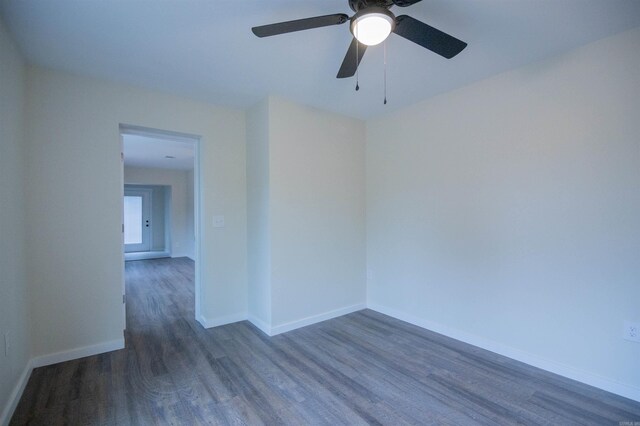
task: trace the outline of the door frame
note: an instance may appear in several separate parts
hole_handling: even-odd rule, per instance
[[[193,197],[194,207],[194,252],[195,274],[194,278],[195,312],[195,319],[200,318],[201,306],[201,232],[202,205],[201,186],[201,135],[191,134],[121,123],[119,123],[119,138],[121,158],[120,167],[120,191],[121,237],[121,276],[121,283],[123,302],[122,318],[123,330],[126,330],[126,291],[124,269],[125,262],[124,251],[124,146],[123,135],[133,135],[144,136],[167,140],[194,143]]]

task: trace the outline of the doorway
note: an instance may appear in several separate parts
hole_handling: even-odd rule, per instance
[[[195,283],[195,312],[199,312],[200,266],[200,217],[199,152],[200,136],[120,124],[120,138],[122,157],[121,167],[122,209],[122,255],[123,279],[122,283],[123,305],[123,328],[126,329],[126,302],[125,263],[144,259],[167,258],[189,258],[194,268]]]

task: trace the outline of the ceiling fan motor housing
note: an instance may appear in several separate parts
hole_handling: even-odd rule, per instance
[[[348,0],[350,8],[355,12],[371,7],[382,7],[388,9],[392,6],[406,7],[417,3],[422,0]]]
[[[349,5],[351,9],[355,12],[366,9],[372,7],[381,7],[387,9],[393,5],[393,0],[349,0]]]
[[[422,0],[393,0],[392,3],[397,6],[401,7],[405,7],[410,6]]]

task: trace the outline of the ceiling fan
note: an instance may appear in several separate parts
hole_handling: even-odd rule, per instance
[[[350,18],[345,14],[336,14],[320,16],[265,25],[252,28],[253,33],[259,37],[264,37],[310,29],[333,25],[340,25],[350,20],[350,30],[354,37],[349,47],[336,78],[350,77],[354,75],[367,47],[378,44],[385,40],[391,32],[420,45],[448,59],[454,57],[466,47],[467,43],[411,17],[406,15],[395,16],[389,9],[393,6],[406,7],[417,3],[422,0],[348,0],[349,7],[356,13]]]

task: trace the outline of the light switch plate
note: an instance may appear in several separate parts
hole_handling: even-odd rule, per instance
[[[214,215],[213,218],[213,227],[216,228],[221,228],[225,226],[225,219],[223,215]]]

